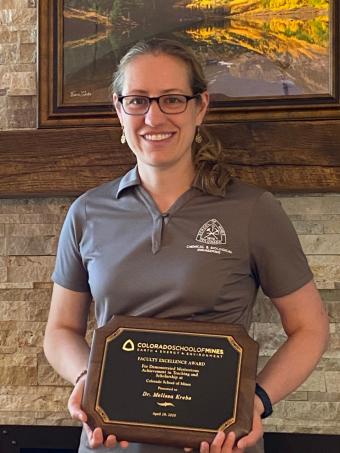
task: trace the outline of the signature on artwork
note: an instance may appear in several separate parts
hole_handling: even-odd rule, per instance
[[[88,91],[85,89],[83,90],[78,91],[72,90],[70,92],[70,97],[90,97],[92,96],[92,92]]]

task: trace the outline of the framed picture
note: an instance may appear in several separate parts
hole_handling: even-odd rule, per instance
[[[288,120],[339,119],[340,115],[340,58],[339,3],[335,0],[185,0],[47,0],[39,4],[39,127],[94,125],[108,125],[117,122],[112,110],[110,86],[112,75],[121,57],[135,42],[152,37],[172,38],[181,41],[193,49],[204,67],[209,85],[211,107],[207,119],[208,123],[255,120],[259,121]]]

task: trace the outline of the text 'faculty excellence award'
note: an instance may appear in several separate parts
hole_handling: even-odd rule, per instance
[[[202,440],[211,442],[219,430],[236,432],[237,439],[251,431],[252,422],[258,349],[258,344],[248,336],[244,328],[238,325],[117,316],[104,326],[95,330],[91,351],[83,401],[83,407],[89,418],[89,424],[92,428],[100,426],[106,435],[115,434],[119,440],[185,447],[198,447]]]

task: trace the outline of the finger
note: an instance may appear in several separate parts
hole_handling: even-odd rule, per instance
[[[237,444],[237,447],[240,448],[244,449],[248,447],[254,446],[263,436],[263,430],[262,423],[256,423],[254,420],[253,428],[251,432],[246,436],[240,439]]]
[[[108,448],[112,448],[116,446],[117,440],[115,435],[109,434],[104,443],[104,446]]]
[[[120,444],[121,448],[125,449],[129,447],[129,442],[125,441],[120,441]]]
[[[184,448],[184,451],[187,452],[192,452],[193,449],[191,448]]]
[[[226,437],[224,432],[223,431],[219,431],[211,444],[210,449],[210,453],[220,453]],[[226,453],[229,453],[229,450],[226,450]]]
[[[75,406],[69,405],[69,412],[72,418],[80,420],[82,422],[87,422],[87,415],[79,406]]]
[[[103,445],[103,440],[104,442],[103,435],[101,428],[95,428],[92,432],[91,440],[89,442],[90,447],[93,448],[97,448]]]
[[[209,453],[209,443],[204,441],[205,442],[201,442],[200,449],[200,453]]]
[[[68,403],[68,409],[72,418],[77,419],[78,419],[83,422],[87,422],[87,416],[85,412],[81,409],[81,402],[82,388],[79,384],[79,387],[75,387],[72,392],[69,398]]]
[[[234,432],[230,432],[227,436],[222,448],[221,453],[236,453],[238,452],[234,452],[233,448],[235,443],[236,437],[235,433]]]

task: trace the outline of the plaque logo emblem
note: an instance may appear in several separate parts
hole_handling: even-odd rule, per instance
[[[132,340],[130,339],[129,339],[125,341],[122,347],[123,350],[127,352],[131,352],[135,350],[135,346]]]
[[[199,230],[196,237],[196,241],[199,242],[211,245],[219,245],[226,244],[226,233],[223,227],[217,219],[211,219],[205,223]]]

